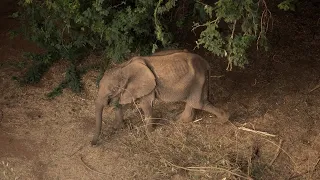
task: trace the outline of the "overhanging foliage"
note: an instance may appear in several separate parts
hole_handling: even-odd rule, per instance
[[[39,56],[29,56],[38,58],[34,62],[34,66],[29,70],[24,82],[36,82],[40,80],[43,73],[53,62],[59,59],[67,59],[73,68],[66,76],[77,77],[77,64],[86,54],[95,51],[104,52],[105,60],[117,62],[122,61],[129,55],[135,53],[145,55],[155,51],[159,46],[166,47],[176,42],[166,23],[173,20],[167,15],[173,12],[177,13],[180,6],[188,4],[186,12],[194,12],[190,20],[194,21],[193,27],[183,28],[187,30],[194,30],[200,27],[204,28],[195,44],[198,48],[203,47],[214,54],[226,58],[228,62],[227,70],[232,70],[232,66],[244,67],[248,62],[246,54],[250,46],[254,45],[267,48],[266,34],[271,14],[268,10],[266,2],[262,0],[245,0],[241,1],[225,0],[219,0],[212,4],[207,4],[203,1],[185,0],[127,0],[121,1],[107,0],[47,0],[43,1],[29,0],[20,0],[19,4],[24,8],[13,15],[21,20],[23,27],[21,32],[29,39],[35,42],[41,47],[46,50],[46,54]],[[181,14],[180,19],[175,19],[177,27],[182,27],[190,13]],[[287,1],[278,6],[285,8],[291,1]],[[80,89],[79,80],[75,85],[79,86],[71,89]],[[228,27],[223,29],[221,26]]]

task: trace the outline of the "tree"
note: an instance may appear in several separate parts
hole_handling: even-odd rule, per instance
[[[24,8],[13,15],[21,20],[23,27],[20,32],[46,50],[45,54],[32,54],[27,57],[33,59],[33,64],[25,76],[23,81],[29,83],[35,83],[39,81],[43,73],[51,66],[52,62],[62,59],[70,61],[70,67],[64,81],[55,89],[59,92],[66,87],[70,87],[76,92],[80,91],[81,87],[80,79],[81,75],[86,70],[79,70],[77,64],[88,53],[96,51],[104,53],[106,62],[114,61],[118,62],[122,61],[132,53],[138,53],[143,55],[150,54],[160,47],[166,47],[179,42],[175,42],[168,27],[169,18],[166,14],[177,11],[181,2],[188,4],[186,12],[194,12],[184,14],[176,22],[176,26],[183,26],[183,22],[187,20],[190,15],[195,23],[189,28],[193,30],[202,27],[199,39],[195,43],[196,48],[203,47],[214,54],[226,58],[228,62],[227,70],[231,71],[233,66],[244,67],[248,62],[246,54],[248,49],[253,45],[267,49],[267,40],[266,35],[270,21],[271,14],[267,7],[265,0],[245,0],[241,1],[225,0],[218,0],[214,3],[207,3],[203,1],[185,0],[180,1],[174,0],[128,0],[124,1],[86,0],[47,0],[43,1],[27,0],[20,0],[19,4]],[[278,6],[283,9],[292,9],[290,5],[295,0],[286,0]],[[228,27],[222,30],[222,26]]]

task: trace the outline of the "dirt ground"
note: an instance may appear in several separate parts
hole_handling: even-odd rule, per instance
[[[155,113],[164,122],[150,135],[145,134],[139,112],[134,106],[130,106],[126,112],[126,120],[125,127],[116,131],[111,128],[113,116],[111,111],[106,109],[104,113],[103,133],[99,146],[95,147],[90,145],[94,127],[94,100],[97,92],[96,81],[99,72],[92,70],[83,77],[84,91],[80,94],[75,94],[66,88],[61,96],[51,100],[45,97],[63,79],[67,64],[59,62],[50,69],[38,85],[21,86],[11,78],[22,74],[28,60],[23,57],[24,52],[35,52],[39,51],[35,45],[18,37],[10,40],[8,32],[19,25],[16,21],[8,17],[14,10],[15,6],[10,0],[1,1],[0,11],[0,179],[85,179],[170,179],[174,180],[195,179],[302,179],[314,180],[320,179],[320,27],[320,7],[310,1],[301,3],[297,13],[284,12],[270,7],[273,17],[273,29],[269,36],[271,48],[268,52],[252,51],[249,56],[251,63],[243,70],[235,69],[231,72],[226,72],[224,61],[201,50],[196,52],[206,57],[212,66],[212,75],[210,83],[210,99],[218,106],[227,109],[232,115],[229,122],[221,122],[206,112],[197,112],[195,121],[188,124],[175,124],[175,116],[184,108],[182,103],[166,103],[156,102]],[[95,61],[98,57],[90,56],[89,61]]]

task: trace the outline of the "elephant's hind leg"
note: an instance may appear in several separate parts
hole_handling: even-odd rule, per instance
[[[213,114],[217,116],[220,119],[224,120],[228,120],[229,118],[229,114],[223,110],[212,105],[212,103],[207,100],[206,102],[205,100],[203,107],[201,109],[208,112]]]
[[[201,84],[200,82],[199,87],[202,87],[203,85],[203,89],[202,91],[197,89],[198,90],[192,91],[194,92],[190,99],[187,101],[187,105],[191,106],[189,107],[186,106],[186,107],[185,111],[181,114],[186,114],[185,116],[187,116],[187,113],[192,110],[189,109],[191,108],[198,109],[206,111],[215,115],[220,119],[227,120],[228,120],[229,116],[229,114],[223,110],[212,105],[212,104],[207,98],[207,84]]]
[[[178,116],[178,121],[183,122],[191,122],[194,118],[194,108],[187,103],[186,103],[184,111],[179,115]]]

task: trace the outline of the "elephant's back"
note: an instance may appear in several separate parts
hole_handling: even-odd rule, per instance
[[[147,61],[156,78],[156,84],[157,82],[156,91],[157,97],[165,101],[178,101],[185,100],[189,95],[190,89],[195,80],[196,82],[198,76],[204,76],[208,68],[208,63],[198,55],[190,53],[180,52],[182,53],[175,53],[170,55],[164,56],[153,56],[147,57]]]

